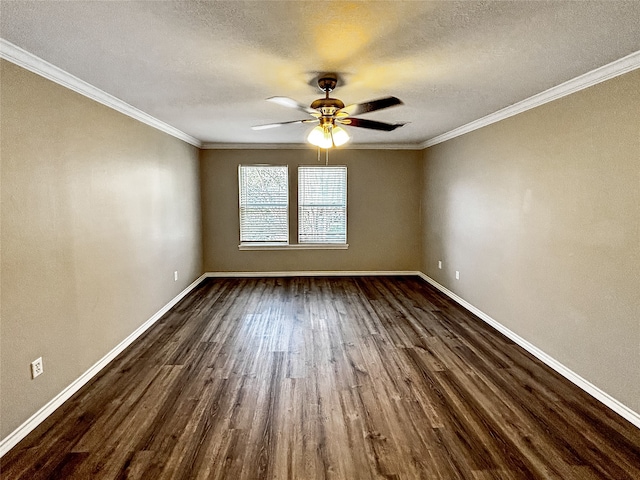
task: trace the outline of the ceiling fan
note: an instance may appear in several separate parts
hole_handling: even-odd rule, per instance
[[[330,92],[334,90],[338,81],[338,76],[334,73],[328,73],[321,76],[318,80],[318,86],[325,94],[325,98],[317,99],[308,107],[290,98],[277,96],[269,98],[267,100],[283,106],[300,110],[310,114],[313,118],[253,126],[252,129],[257,130],[267,129],[289,124],[306,123],[319,123],[306,138],[310,143],[324,149],[342,145],[350,139],[349,134],[339,125],[345,125],[383,131],[391,131],[404,125],[404,123],[397,123],[393,124],[358,118],[354,116],[394,106],[404,104],[400,99],[390,96],[367,102],[345,106],[341,100],[329,97]]]

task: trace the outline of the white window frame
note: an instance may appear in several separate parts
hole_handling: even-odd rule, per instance
[[[297,207],[298,217],[298,229],[297,236],[299,245],[336,245],[338,246],[347,245],[347,210],[348,202],[347,165],[298,165],[298,172],[297,180],[298,190],[298,203]],[[318,234],[311,240],[304,240],[305,236],[314,236],[314,232],[303,232],[304,224],[301,220],[304,216],[303,210],[308,209],[314,210],[314,208],[319,209],[327,208],[335,211],[344,218],[344,232],[337,233],[344,236],[337,241],[333,241],[329,238],[322,238],[322,234]],[[314,171],[319,173],[327,170],[343,172],[344,192],[330,192],[331,198],[324,203],[317,203],[322,200],[318,195],[318,192],[305,192],[302,179],[305,172],[309,173]],[[335,234],[327,234],[330,236]]]
[[[240,247],[264,247],[268,246],[277,247],[286,247],[289,243],[290,230],[289,221],[289,184],[290,178],[288,165],[262,164],[242,164],[238,166],[238,184],[239,192],[238,196],[239,206],[239,227]],[[244,179],[243,169],[249,169],[252,168],[267,168],[280,169],[286,171],[286,182],[285,186],[286,190],[285,226],[285,238],[281,240],[271,240],[267,239],[259,240],[251,240],[243,239],[243,233],[244,217],[243,213],[246,207],[243,203],[245,199],[245,194],[243,186],[243,177]]]
[[[242,201],[241,168],[246,167],[287,167],[287,241],[272,242],[246,241],[241,240],[238,246],[239,250],[345,250],[349,248],[348,243],[316,243],[289,243],[292,237],[291,233],[290,216],[291,214],[289,193],[291,192],[291,182],[295,181],[289,174],[289,165],[267,164],[238,164],[238,181],[239,229],[238,234],[240,239],[242,239]],[[315,167],[318,165],[299,165],[298,168],[303,167]],[[295,180],[297,189],[299,180],[299,176],[297,174]],[[296,204],[296,216],[299,217],[299,210]],[[346,181],[346,166],[339,166],[345,168],[345,183]],[[345,199],[345,216],[346,214],[346,197]],[[295,238],[298,238],[297,231]]]

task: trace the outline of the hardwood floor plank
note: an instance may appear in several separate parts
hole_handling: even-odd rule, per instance
[[[65,479],[142,479],[165,480],[212,479],[542,479],[582,480],[640,478],[640,431],[418,277],[379,277],[219,278],[205,280],[73,397],[0,460],[2,480]]]

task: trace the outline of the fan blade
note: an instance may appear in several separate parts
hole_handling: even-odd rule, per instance
[[[395,97],[391,96],[363,103],[347,105],[338,112],[346,112],[349,116],[353,116],[394,106],[404,104],[401,100]]]
[[[283,125],[301,123],[314,123],[318,121],[317,119],[302,119],[304,120],[299,120],[268,124],[252,126],[251,128],[254,130],[261,130],[273,128],[282,126]]]
[[[307,113],[317,113],[316,110],[302,104],[291,98],[285,97],[275,96],[277,97],[271,97],[266,100],[285,107],[298,109]]]
[[[345,124],[350,126],[371,129],[385,131],[392,131],[406,124],[403,123],[393,124],[370,120],[358,118],[352,118],[351,117],[344,119],[338,119],[337,122]]]

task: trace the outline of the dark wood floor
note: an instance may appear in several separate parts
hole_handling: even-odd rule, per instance
[[[208,279],[2,459],[2,479],[294,479],[580,479],[640,479],[640,431],[416,277],[355,277],[339,278]]]

